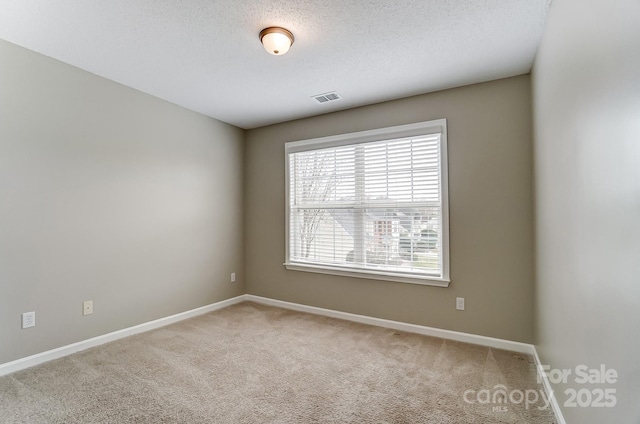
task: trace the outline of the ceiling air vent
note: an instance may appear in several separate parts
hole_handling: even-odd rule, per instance
[[[312,96],[312,98],[316,100],[319,103],[325,103],[337,100],[342,99],[342,98],[336,91]]]

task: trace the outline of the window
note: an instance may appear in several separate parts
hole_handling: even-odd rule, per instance
[[[447,286],[449,281],[448,240],[446,120],[432,121],[336,136],[287,143],[285,147],[287,171],[287,249],[285,266],[289,269],[442,286]]]

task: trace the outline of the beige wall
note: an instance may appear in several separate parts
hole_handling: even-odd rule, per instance
[[[225,299],[243,293],[242,272],[242,185],[243,131],[0,40],[0,363]],[[36,310],[36,328],[20,330],[20,313]],[[82,301],[94,300],[94,315],[82,317]],[[237,271],[240,281],[231,285],[228,275]]]
[[[640,423],[640,370],[638,329],[640,325],[640,23],[640,2],[629,0],[610,2],[586,2],[578,0],[556,0],[551,8],[546,30],[534,67],[534,86],[537,265],[536,304],[537,348],[543,362],[552,367],[573,370],[568,383],[556,385],[555,391],[562,405],[566,401],[565,389],[613,388],[617,393],[617,406],[613,408],[563,408],[568,423]],[[598,369],[602,363],[620,374],[619,383],[595,386],[575,383],[575,367],[581,365]]]
[[[355,313],[524,342],[533,342],[533,263],[531,105],[529,75],[429,94],[271,126],[248,131],[245,149],[245,264],[247,291],[252,294]],[[430,120],[439,118],[448,119],[451,259],[451,286],[444,288],[289,271],[283,267],[285,247],[284,142]],[[466,312],[455,311],[456,296],[466,297]]]

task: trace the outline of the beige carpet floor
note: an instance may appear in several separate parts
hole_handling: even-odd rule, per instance
[[[247,302],[169,326],[97,347],[0,378],[0,423],[383,423],[555,423],[551,408],[540,410],[542,401],[527,407],[514,390],[539,390],[533,359],[526,355],[290,311]],[[496,385],[505,385],[507,395],[505,403],[485,403],[495,392]]]

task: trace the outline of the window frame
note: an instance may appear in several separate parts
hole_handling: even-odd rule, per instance
[[[450,280],[449,226],[448,160],[447,143],[447,123],[446,118],[416,123],[323,137],[289,142],[285,143],[285,260],[284,265],[287,270],[291,270],[388,281],[444,287],[448,287]],[[440,134],[440,176],[442,243],[442,273],[441,277],[408,273],[397,273],[392,271],[365,269],[346,269],[342,267],[320,264],[309,264],[290,261],[290,228],[291,224],[290,195],[290,154],[312,150],[388,140],[407,137],[424,136],[432,134]]]

